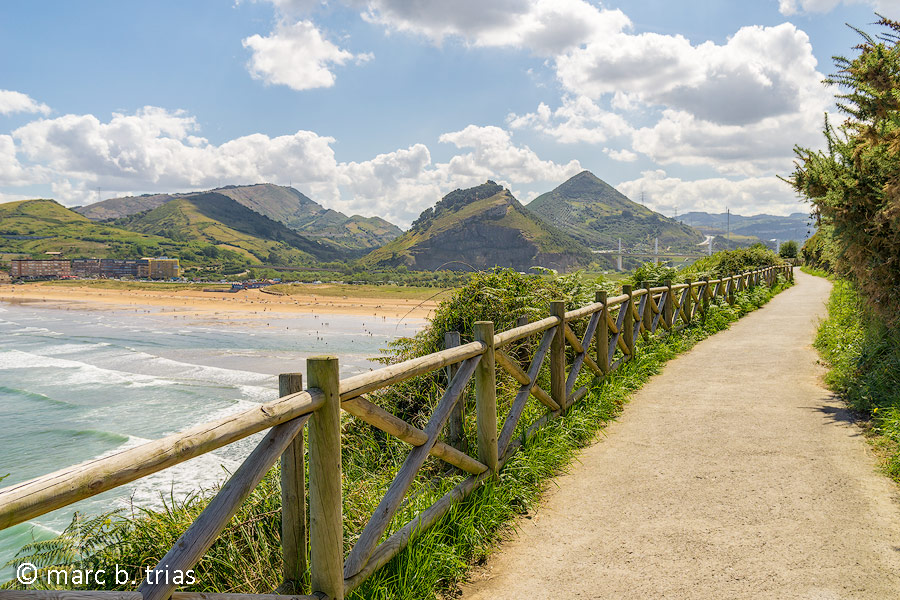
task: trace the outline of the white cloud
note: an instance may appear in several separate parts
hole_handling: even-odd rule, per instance
[[[441,140],[464,150],[445,163],[433,164],[429,149],[422,143],[357,162],[338,162],[332,148],[335,139],[304,130],[276,137],[253,133],[216,145],[200,136],[195,118],[183,112],[148,106],[131,115],[115,113],[106,123],[91,115],[65,115],[52,119],[37,119],[15,130],[11,136],[0,135],[0,185],[50,184],[57,199],[70,206],[95,201],[95,190],[189,191],[230,184],[291,181],[294,186],[324,205],[344,212],[384,216],[402,225],[410,222],[425,208],[434,204],[444,192],[494,179],[508,186],[544,181],[557,183],[582,170],[577,160],[561,165],[541,158],[528,147],[515,144],[509,132],[497,127],[470,127],[441,136]],[[32,162],[25,166],[18,162],[16,153]]]
[[[372,58],[371,54],[354,54],[337,46],[326,39],[310,20],[300,20],[293,24],[281,21],[269,35],[264,37],[257,34],[244,39],[242,44],[253,52],[247,67],[252,76],[269,84],[285,85],[295,90],[302,90],[333,86],[335,82],[333,67],[343,65],[354,58],[357,62],[364,62]]]
[[[660,120],[654,126],[638,129],[633,136],[633,149],[648,156],[661,165],[676,164],[712,168],[721,173],[733,175],[756,175],[789,171],[792,167],[794,144],[816,148],[822,144],[822,113],[814,110],[776,118],[769,118],[750,125],[722,125],[702,120],[682,111],[666,110]]]
[[[8,135],[0,135],[0,185],[9,185],[13,186],[27,183],[28,175],[26,170],[20,163],[17,157],[17,149],[14,141],[12,137]]]
[[[849,5],[854,4],[867,4],[874,8],[875,11],[890,17],[900,12],[900,1],[896,0],[779,0],[779,10],[783,15],[788,16],[803,13],[828,13],[842,3]]]
[[[743,27],[723,45],[708,42],[694,46],[684,37],[653,34],[632,35],[623,31],[607,39],[595,39],[556,58],[558,78],[573,95],[566,95],[556,110],[542,103],[535,112],[507,117],[512,128],[528,128],[551,136],[561,142],[604,143],[616,136],[631,135],[633,144],[629,151],[606,152],[611,158],[634,160],[634,152],[643,153],[662,165],[677,164],[712,168],[728,175],[757,175],[791,169],[794,144],[817,147],[821,142],[822,116],[833,100],[824,85],[807,35],[789,23],[773,27]],[[628,122],[633,118],[656,118],[655,124],[635,129]],[[612,110],[602,109],[592,98],[609,100]]]
[[[604,148],[602,151],[614,160],[622,162],[633,162],[637,160],[638,156],[637,154],[626,149],[619,149],[619,150],[608,148]]]
[[[272,4],[280,14],[288,16],[305,16],[324,4],[324,0],[253,0],[256,1],[266,1]]]
[[[26,94],[20,92],[8,90],[0,90],[0,114],[5,115],[22,112],[27,113],[36,113],[49,114],[51,108],[44,103],[39,103]]]
[[[609,94],[619,94],[618,103],[656,105],[684,111],[702,119],[717,123],[738,125],[756,122],[764,118],[797,112],[811,89],[820,89],[823,75],[816,70],[816,62],[808,36],[789,22],[775,27],[750,26],[742,28],[723,45],[707,42],[694,46],[684,37],[645,33],[634,35],[621,32],[608,38],[595,40],[556,58],[557,72],[562,85],[573,92],[596,98]]]
[[[738,179],[714,178],[686,181],[676,177],[669,177],[664,170],[643,171],[641,178],[621,183],[615,187],[625,195],[634,198],[644,193],[645,202],[650,208],[671,217],[677,210],[680,215],[689,211],[724,212],[727,206],[733,213],[747,216],[763,213],[781,215],[807,211],[806,205],[798,200],[789,185],[773,176]]]
[[[270,181],[289,176],[295,181],[316,185],[334,179],[335,163],[331,147],[332,139],[307,131],[271,138],[260,133],[244,136],[216,146],[193,134],[198,130],[195,119],[181,111],[170,112],[160,108],[146,107],[132,115],[115,113],[106,124],[92,115],[65,115],[58,118],[33,121],[12,132],[21,154],[48,170],[56,177],[99,184],[108,189],[177,189],[213,186],[222,181]]]
[[[446,37],[459,37],[476,46],[489,47],[507,46],[530,49],[541,55],[550,56],[580,44],[594,37],[608,35],[629,23],[627,18],[620,10],[602,10],[583,0],[494,0],[487,2],[480,0],[458,0],[451,2],[424,2],[412,0],[355,0],[354,4],[365,7],[364,18],[392,30],[421,35],[440,45]]]
[[[536,181],[562,181],[584,170],[576,159],[564,165],[540,159],[536,153],[526,146],[518,146],[513,143],[509,132],[496,126],[481,127],[469,124],[465,129],[455,132],[442,134],[439,139],[441,142],[454,144],[457,148],[473,148],[472,152],[462,155],[454,156],[447,165],[448,178],[461,177],[470,180],[479,179],[483,182],[486,178],[501,177],[519,183],[530,183]]]
[[[575,97],[565,96],[562,101],[562,105],[553,111],[544,103],[540,104],[535,112],[522,115],[510,114],[506,119],[512,129],[530,128],[550,136],[562,143],[602,143],[611,138],[628,134],[633,130],[622,115],[603,110],[589,98],[583,96]]]

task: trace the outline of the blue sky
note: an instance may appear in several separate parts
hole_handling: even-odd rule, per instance
[[[786,214],[807,209],[776,176],[790,174],[793,144],[820,145],[823,111],[832,111],[831,92],[820,84],[835,54],[848,54],[858,38],[844,23],[867,27],[879,13],[900,18],[900,0],[621,1],[561,0],[258,0],[131,3],[118,1],[5,2],[0,9],[0,201],[49,196],[69,206],[126,194],[199,189],[263,181],[292,185],[324,205],[349,213],[380,214],[404,226],[448,191],[493,179],[508,186],[523,203],[586,168],[628,194],[667,214],[696,210]]]

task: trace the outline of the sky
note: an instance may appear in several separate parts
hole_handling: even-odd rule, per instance
[[[808,208],[779,177],[792,172],[795,146],[820,148],[825,112],[835,114],[834,92],[821,83],[833,70],[832,55],[849,55],[860,38],[847,24],[872,32],[877,13],[900,19],[900,0],[606,0],[157,0],[153,2],[17,0],[0,4],[0,202],[45,196],[70,207],[130,194],[185,191],[263,182],[291,185],[323,205],[349,214],[378,215],[404,227],[447,192],[493,180],[506,186],[524,204],[586,168],[633,199],[669,216],[695,210],[743,214],[808,212]]]

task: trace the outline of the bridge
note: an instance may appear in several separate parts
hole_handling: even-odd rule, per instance
[[[343,599],[485,482],[502,485],[497,476],[528,440],[586,396],[587,388],[577,386],[581,372],[601,379],[635,359],[656,335],[675,335],[706,314],[712,302],[735,303],[744,291],[795,277],[791,267],[777,266],[710,280],[635,289],[627,285],[615,298],[598,291],[594,302],[574,309],[554,301],[547,317],[496,333],[491,322],[475,323],[475,340],[443,350],[340,380],[337,357],[309,358],[306,389],[296,373],[280,376],[280,398],[231,416],[0,490],[0,530],[135,480],[268,429],[264,438],[167,554],[134,592],[92,592],[86,597],[160,600]],[[634,397],[620,422],[611,426],[605,439],[586,450],[534,515],[464,590],[464,598],[580,597],[601,598],[787,598],[896,597],[900,587],[900,514],[890,482],[874,472],[873,462],[842,404],[822,388],[815,353],[809,346],[830,284],[800,273],[796,284],[765,306],[673,361]],[[199,594],[178,591],[168,575],[195,567],[272,465],[281,460],[283,584],[270,595]],[[411,450],[375,510],[345,553],[341,466],[341,411],[405,442]],[[367,395],[422,375],[450,368],[449,381],[425,428],[406,422],[367,399]],[[432,456],[465,475],[459,484],[402,526],[391,526],[423,465]],[[507,411],[498,410],[497,375],[502,370],[521,385]],[[461,419],[473,417],[477,426],[477,446],[469,451],[452,432]],[[26,590],[2,592],[10,600],[65,597],[52,591]],[[462,397],[471,380],[474,384],[474,415],[463,415]],[[543,408],[541,417],[521,423],[526,406]],[[537,381],[543,364],[551,372],[546,390]]]

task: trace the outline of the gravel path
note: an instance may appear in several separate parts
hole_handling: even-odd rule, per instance
[[[789,599],[900,598],[900,505],[895,485],[879,473],[872,452],[843,406],[820,383],[824,372],[811,345],[831,284],[796,271],[797,285],[774,298],[770,303],[672,361],[638,393],[597,444],[583,451],[569,474],[559,477],[534,515],[520,521],[519,528],[462,589],[464,599],[584,598],[645,599]]]

